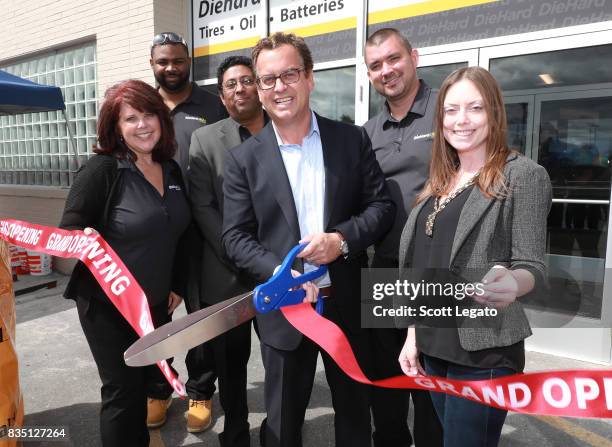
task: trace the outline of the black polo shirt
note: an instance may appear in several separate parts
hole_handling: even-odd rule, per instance
[[[396,205],[396,214],[395,221],[391,229],[383,239],[375,245],[376,255],[397,262],[400,236],[417,194],[422,190],[429,173],[429,164],[431,157],[431,147],[433,139],[433,124],[437,94],[421,79],[420,86],[412,106],[407,115],[399,121],[391,116],[387,102],[381,112],[363,125],[372,141],[372,145],[377,159],[385,176],[391,197]]]
[[[126,160],[118,160],[118,169],[122,171],[120,185],[115,194],[103,235],[144,290],[151,307],[167,302],[172,285],[174,260],[179,239],[189,224],[191,217],[189,206],[177,166],[172,161],[162,162],[164,193],[162,197],[157,190],[136,167],[133,162]]]
[[[190,96],[186,100],[175,107],[171,112],[171,116],[174,124],[175,136],[177,144],[177,151],[173,159],[180,165],[184,180],[186,178],[189,159],[189,150],[192,133],[197,129],[207,124],[211,124],[227,117],[228,115],[226,110],[218,96],[198,86],[196,83],[192,83],[192,91]]]

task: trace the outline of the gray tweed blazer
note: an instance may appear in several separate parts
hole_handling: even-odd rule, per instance
[[[526,157],[513,153],[508,157],[504,171],[510,194],[503,199],[486,198],[477,187],[473,188],[460,214],[449,261],[449,270],[469,281],[478,281],[493,265],[503,265],[511,269],[526,268],[535,273],[537,282],[545,280],[546,272],[544,259],[546,243],[547,218],[552,202],[552,190],[549,176],[544,168]],[[500,311],[494,327],[486,326],[483,319],[464,319],[458,328],[460,345],[468,351],[472,351],[511,345],[531,335],[531,329],[521,304],[518,300]],[[421,202],[411,211],[402,233],[399,250],[400,273],[411,265],[417,216],[426,202]],[[467,305],[471,307],[482,307],[473,301]]]

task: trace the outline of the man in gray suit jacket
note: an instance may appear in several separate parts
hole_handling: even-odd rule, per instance
[[[251,59],[239,56],[230,56],[222,62],[218,70],[218,87],[221,99],[231,117],[195,131],[191,138],[189,177],[193,216],[204,238],[200,292],[200,306],[205,307],[244,292],[252,288],[246,279],[240,277],[231,264],[227,262],[221,243],[223,199],[223,161],[226,151],[262,130],[266,120],[257,92]],[[225,413],[224,432],[220,434],[221,446],[242,447],[250,444],[246,390],[246,368],[250,353],[250,323],[246,323],[189,352],[196,364],[212,372],[204,378],[210,383],[202,384],[186,384],[191,401],[205,401],[201,418],[196,411],[188,422],[188,430],[193,431],[210,423],[210,400],[214,391],[214,371],[218,377],[220,401]],[[195,389],[206,389],[210,394],[203,396],[195,395]]]

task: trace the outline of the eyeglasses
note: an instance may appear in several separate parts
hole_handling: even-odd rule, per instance
[[[223,85],[224,90],[228,91],[234,91],[238,85],[238,81],[243,87],[248,87],[252,86],[255,82],[254,78],[247,76],[245,76],[238,79],[239,80],[233,79],[231,79],[225,82]]]
[[[300,72],[305,71],[305,68],[294,68],[286,70],[279,75],[265,75],[257,78],[257,84],[261,90],[267,90],[275,87],[277,78],[279,79],[286,85],[293,84],[299,81],[300,77]]]
[[[169,44],[167,43],[174,44],[181,44],[187,47],[187,44],[183,37],[173,32],[165,32],[155,35],[151,43],[151,47],[156,47],[154,46]]]

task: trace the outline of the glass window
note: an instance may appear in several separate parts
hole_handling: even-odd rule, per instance
[[[311,95],[310,102],[312,109],[319,114],[328,118],[351,123],[355,122],[355,67],[339,68],[314,72],[315,82],[315,88]]]
[[[82,102],[76,105],[77,113],[77,118],[81,119],[86,117],[86,103]]]
[[[519,102],[515,103],[506,103],[505,105],[507,117],[507,140],[509,147],[524,154],[526,153],[527,137],[528,108],[528,104],[524,102]]]
[[[93,64],[85,67],[85,80],[87,81],[91,81],[95,80],[96,76],[95,70],[96,72],[96,68]]]
[[[468,62],[460,62],[456,63],[452,63],[439,65],[419,67],[417,69],[417,73],[420,79],[422,79],[432,88],[439,89],[446,77],[456,70],[468,66]]]
[[[77,168],[73,160],[74,152],[65,150],[70,144],[63,113],[54,111],[34,113],[0,118],[0,158],[0,183],[69,186],[67,167]],[[75,139],[75,147],[79,148],[79,158],[85,160],[92,154],[90,145],[82,143],[95,136],[95,126],[97,111],[95,44],[87,43],[75,47],[67,48],[0,67],[8,72],[32,81],[61,87],[63,93],[71,128]]]
[[[599,46],[572,49],[494,59],[490,63],[490,71],[498,81],[504,91],[548,88],[603,83],[609,83],[612,79],[612,64],[601,62],[612,60],[612,45],[603,45]]]
[[[84,62],[86,63],[90,63],[95,61],[95,54],[94,47],[92,46],[88,46],[84,48]]]
[[[612,105],[610,97],[561,99],[542,101],[539,127],[538,162],[546,168],[551,178],[555,198],[574,199],[591,199],[608,200],[610,196],[610,180],[611,176],[610,161],[612,157]]]

